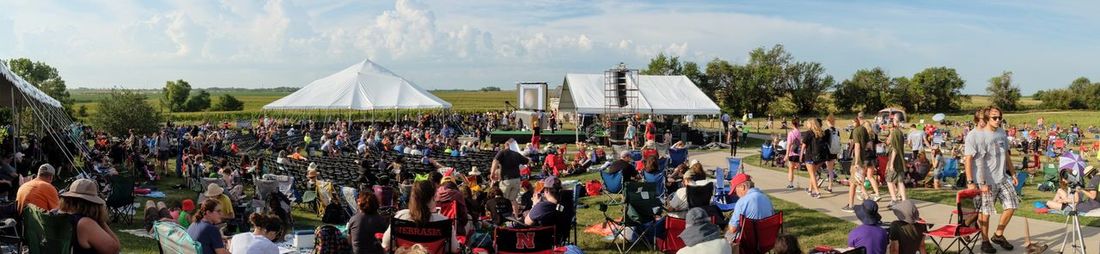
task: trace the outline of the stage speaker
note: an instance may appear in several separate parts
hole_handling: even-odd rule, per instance
[[[616,94],[618,103],[617,106],[622,107],[628,106],[627,89],[627,72],[621,70],[619,71],[615,71],[614,78],[615,85],[616,89]]]

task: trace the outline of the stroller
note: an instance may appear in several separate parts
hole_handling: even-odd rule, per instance
[[[782,147],[775,147],[775,157],[772,161],[772,165],[770,166],[777,167],[782,167],[787,164],[787,159],[785,155],[786,153],[786,149]]]

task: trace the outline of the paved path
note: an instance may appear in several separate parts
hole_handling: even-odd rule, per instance
[[[803,189],[786,190],[786,173],[745,164],[745,170],[753,179],[757,187],[769,195],[854,223],[860,223],[854,213],[844,212],[839,209],[847,203],[847,186],[834,185],[835,193],[823,193],[820,199],[811,198]],[[1054,253],[1061,245],[1065,230],[1065,224],[1028,218],[1032,242],[1047,243],[1053,251],[1048,249],[1048,253]],[[955,208],[947,205],[914,200],[920,212],[921,216],[931,223],[942,224],[948,223],[948,217]],[[1015,247],[1013,251],[1007,252],[998,247],[998,253],[1025,253],[1024,242],[1024,217],[1014,216],[1006,230],[1005,236]],[[726,152],[694,153],[690,159],[697,159],[707,168],[726,167],[726,158],[730,153]],[[1100,228],[1095,227],[1083,226],[1082,230],[1088,253],[1100,253]],[[883,221],[896,221],[896,216],[885,207],[889,201],[886,186],[881,186],[883,199],[880,204]],[[758,153],[758,149],[745,149],[738,152],[741,157],[748,156],[754,156]],[[800,186],[808,186],[808,178],[796,175],[796,183]],[[995,228],[999,216],[993,215],[991,219],[991,226]],[[1021,204],[1022,207],[1027,207],[1031,204]]]

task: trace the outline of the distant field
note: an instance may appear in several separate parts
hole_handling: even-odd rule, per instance
[[[516,91],[497,91],[491,92],[469,91],[438,91],[432,93],[453,105],[453,110],[462,112],[473,111],[498,110],[504,109],[504,101],[516,101]],[[223,92],[217,91],[211,93],[212,100],[217,100],[218,95],[229,94],[244,102],[244,111],[231,113],[238,114],[260,114],[263,106],[291,93],[288,92],[261,92],[257,91],[237,92]],[[77,90],[71,92],[77,109],[82,105],[87,106],[89,115],[96,114],[99,100],[108,96],[109,92],[104,90]],[[214,116],[231,112],[194,112],[190,113],[174,113],[173,116],[186,117],[190,119],[207,115]],[[142,93],[147,96],[146,101],[156,107],[160,107],[161,92],[143,91]]]

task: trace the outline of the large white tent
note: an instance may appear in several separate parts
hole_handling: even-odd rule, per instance
[[[720,108],[688,78],[682,75],[670,76],[646,75],[637,75],[637,84],[631,85],[638,88],[638,97],[635,103],[638,113],[648,113],[662,115],[714,115],[720,113]],[[605,77],[601,74],[567,74],[563,83],[562,92],[559,104],[559,110],[566,112],[575,112],[585,114],[599,114],[605,112]],[[635,79],[628,79],[628,82],[633,83]]]
[[[263,109],[339,109],[362,110],[407,109],[450,108],[452,105],[402,77],[369,60],[363,61],[331,75],[314,81],[291,94],[264,106]]]

